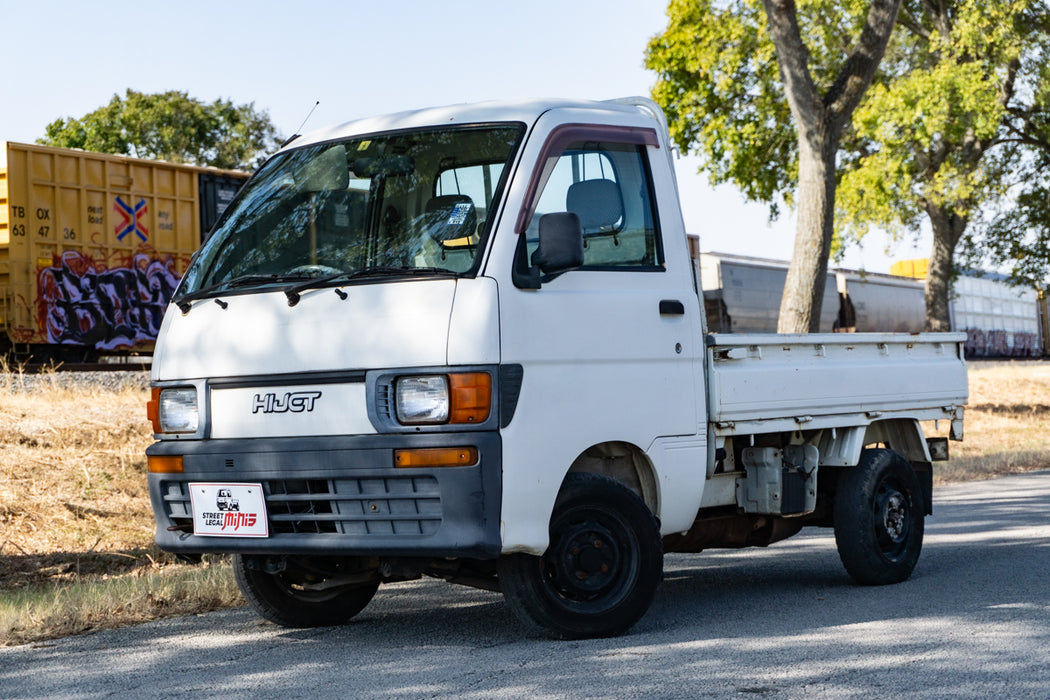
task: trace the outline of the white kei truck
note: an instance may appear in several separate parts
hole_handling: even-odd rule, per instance
[[[498,592],[530,631],[562,639],[621,635],[644,615],[662,578],[664,553],[769,545],[811,526],[832,528],[844,569],[859,584],[888,584],[908,579],[919,557],[926,515],[932,512],[932,462],[947,459],[948,438],[961,439],[967,382],[961,334],[707,335],[696,264],[681,213],[666,122],[657,105],[641,97],[604,102],[538,100],[444,107],[372,118],[296,137],[266,162],[242,189],[190,263],[157,338],[148,411],[157,440],[146,452],[159,547],[178,554],[230,553],[238,585],[261,617],[291,627],[340,624],[363,610],[382,584],[430,576]],[[926,438],[920,421],[939,421],[947,436]]]

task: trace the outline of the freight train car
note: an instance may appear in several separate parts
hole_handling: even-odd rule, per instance
[[[246,173],[9,142],[0,151],[7,158],[0,166],[0,353],[38,360],[91,360],[102,354],[150,350],[168,303],[194,251],[247,177]]]
[[[1041,329],[1039,299],[1036,292],[1009,285],[1001,275],[981,273],[976,275],[961,275],[954,285],[950,311],[954,330],[965,331],[968,337],[965,347],[967,357],[1033,357],[1050,353],[1050,341]],[[896,332],[917,333],[923,331],[925,316],[924,286],[925,260],[910,260],[896,264],[892,271],[905,273],[890,275],[839,269],[829,271],[821,316],[821,330],[847,332]],[[709,328],[713,332],[775,332],[787,266],[787,262],[716,253],[697,253]],[[692,248],[698,252],[698,241],[692,239]]]
[[[980,277],[962,275],[954,283],[954,297],[952,301],[952,328],[967,332],[966,351],[968,357],[1034,357],[1042,354],[1037,294],[1035,290],[1026,290],[1007,285],[1003,276],[987,274]]]
[[[1048,353],[1047,336],[1041,325],[1040,296],[1035,290],[1022,288],[1008,284],[1006,276],[991,272],[963,272],[953,284],[950,312],[952,329],[967,332],[965,347],[966,357],[1037,357]],[[928,265],[927,259],[897,261],[891,268],[892,273],[922,280],[926,277]]]
[[[1037,301],[1041,350],[1042,355],[1050,355],[1050,297],[1047,293],[1047,290],[1041,290],[1037,295]]]
[[[789,263],[742,256],[717,253],[699,253],[699,272],[703,285],[703,295],[709,331],[713,333],[745,332],[758,333],[777,333],[779,309]],[[821,311],[820,332],[831,332],[836,328],[839,314],[839,301],[834,273],[829,272]],[[696,249],[695,242],[690,248]]]
[[[923,331],[925,320],[924,286],[922,282],[892,275],[845,270],[836,270],[835,274],[839,295],[839,320],[837,330],[845,332],[883,332],[916,333]]]

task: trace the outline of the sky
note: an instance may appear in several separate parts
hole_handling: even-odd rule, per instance
[[[666,0],[530,0],[512,3],[489,0],[400,1],[396,0],[271,2],[267,0],[94,1],[0,0],[5,65],[4,96],[0,106],[0,141],[34,142],[54,118],[83,116],[129,88],[149,93],[180,89],[203,101],[225,98],[266,111],[282,135],[294,134],[315,103],[319,103],[304,130],[374,115],[432,106],[497,99],[548,97],[603,99],[648,94],[657,77],[642,65],[647,42],[666,28]],[[733,186],[712,187],[695,156],[678,158],[676,168],[687,232],[700,235],[702,250],[785,260],[791,256],[796,221],[789,211],[770,224],[766,205],[746,202]],[[874,231],[860,248],[852,248],[838,266],[887,273],[893,261],[929,255],[929,237],[890,245],[885,236]]]

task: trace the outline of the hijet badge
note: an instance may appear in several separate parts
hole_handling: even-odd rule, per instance
[[[200,536],[245,537],[268,537],[268,524],[262,486],[258,483],[190,483],[189,487],[194,524],[194,534]]]

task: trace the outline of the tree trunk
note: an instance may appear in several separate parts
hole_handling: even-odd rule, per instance
[[[859,39],[830,88],[822,95],[813,79],[808,65],[809,51],[801,37],[795,0],[763,0],[771,36],[777,53],[779,70],[792,116],[797,127],[799,155],[798,215],[794,250],[785,285],[778,322],[778,333],[818,332],[833,228],[835,185],[835,160],[842,131],[872,80],[882,58],[902,0],[872,0]]]
[[[926,209],[930,219],[933,232],[933,245],[930,257],[925,288],[925,301],[926,309],[925,330],[937,332],[951,331],[950,302],[951,283],[954,271],[954,251],[968,224],[968,217],[958,215],[942,206],[927,204]]]
[[[796,333],[819,332],[833,227],[833,214],[836,182],[835,161],[840,135],[834,126],[823,123],[805,133],[799,128],[799,185],[797,195],[798,208],[794,248],[786,279],[778,320],[778,333]]]

